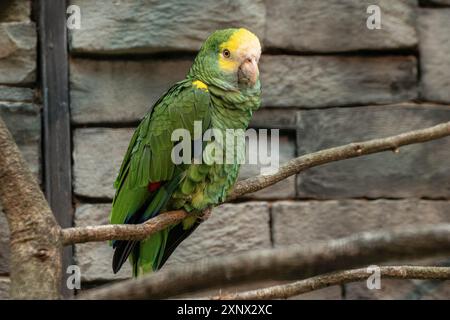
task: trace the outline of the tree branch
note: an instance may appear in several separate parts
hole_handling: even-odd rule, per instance
[[[367,232],[340,239],[308,245],[281,248],[212,259],[168,268],[139,278],[87,291],[78,297],[82,299],[130,299],[165,298],[212,287],[270,279],[287,280],[301,279],[339,270],[343,270],[395,259],[396,261],[429,257],[450,254],[450,224],[439,225],[407,228],[390,231]]]
[[[225,294],[211,297],[208,299],[217,300],[254,300],[277,299],[284,299],[324,288],[331,286],[367,280],[373,272],[368,272],[367,268],[359,268],[361,269],[346,270],[318,276],[282,285],[278,285],[244,292]],[[395,279],[422,279],[445,280],[450,280],[450,267],[418,266],[380,266],[380,273],[381,277]]]
[[[94,226],[61,229],[63,244],[68,245],[72,243],[81,243],[99,241],[105,241],[114,239],[127,240],[142,240],[146,238],[150,235],[159,231],[171,225],[180,221],[189,215],[185,210],[177,210],[175,211],[169,211],[155,217],[142,224],[132,225],[119,225],[121,224]]]
[[[59,298],[59,292],[61,277],[61,256],[60,229],[34,177],[30,171],[3,120],[0,117],[0,201],[9,224],[11,253],[10,266],[11,287],[10,294],[12,298],[29,298],[52,299]]]
[[[371,140],[353,143],[316,152],[299,157],[291,160],[284,165],[280,167],[277,173],[270,175],[263,175],[251,178],[238,182],[226,201],[231,201],[242,195],[258,191],[274,184],[290,176],[310,168],[332,162],[390,150],[397,151],[400,146],[424,142],[441,138],[450,135],[450,121],[428,128],[409,132],[385,138]],[[141,225],[106,225],[102,226],[70,228],[62,230],[63,241],[65,245],[76,243],[111,240],[115,239],[120,240],[141,240],[158,231],[185,218],[189,214],[185,212],[174,211],[163,213]]]
[[[233,200],[243,195],[261,190],[293,175],[301,172],[307,169],[328,163],[385,151],[390,151],[398,152],[399,147],[406,145],[415,144],[450,136],[450,122],[446,122],[435,126],[424,129],[412,131],[389,137],[370,140],[362,142],[357,142],[337,147],[326,149],[298,157],[289,161],[279,169],[277,173],[270,175],[262,175],[254,177],[238,182],[228,197],[228,201]]]

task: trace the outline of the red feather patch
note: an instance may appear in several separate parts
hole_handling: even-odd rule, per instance
[[[160,188],[161,184],[161,182],[153,182],[148,184],[148,188],[149,192],[154,192]]]

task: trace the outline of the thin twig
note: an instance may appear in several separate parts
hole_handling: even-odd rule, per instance
[[[450,254],[450,224],[429,226],[412,227],[391,231],[366,232],[343,238],[326,242],[314,243],[310,245],[287,247],[241,254],[233,256],[219,257],[198,262],[170,267],[137,279],[129,280],[85,292],[80,295],[80,299],[132,299],[165,298],[214,287],[265,280],[269,278],[280,280],[298,280],[339,270],[345,270],[375,263],[381,263],[394,259],[398,261]]]
[[[373,274],[373,270],[366,268],[359,268],[361,269],[346,270],[318,276],[286,284],[273,286],[249,291],[225,294],[214,296],[207,299],[215,300],[253,300],[276,299],[284,299],[324,288],[331,286],[367,280]],[[381,278],[400,279],[423,279],[446,280],[450,280],[450,267],[421,266],[380,266],[379,270]]]
[[[263,175],[247,179],[237,183],[227,199],[229,201],[233,200],[242,195],[260,190],[307,169],[332,162],[390,150],[397,151],[400,146],[424,142],[441,138],[450,135],[450,122],[446,122],[429,128],[413,131],[389,137],[353,143],[316,152],[299,157],[291,160],[284,165],[280,167],[278,172],[271,175]],[[165,212],[141,225],[111,225],[84,227],[70,228],[62,230],[63,243],[66,245],[77,243],[111,240],[115,239],[120,240],[137,240],[144,239],[150,235],[160,230],[185,218],[188,215],[179,211]]]

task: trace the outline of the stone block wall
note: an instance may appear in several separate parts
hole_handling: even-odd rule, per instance
[[[73,199],[75,210],[74,225],[107,224],[113,190],[112,185],[132,133],[139,120],[168,87],[185,76],[203,40],[214,30],[234,26],[245,26],[259,35],[263,46],[263,54],[260,65],[263,88],[263,106],[253,117],[251,128],[280,128],[280,158],[282,163],[296,156],[354,141],[386,136],[450,120],[450,3],[446,0],[290,0],[281,2],[272,0],[235,0],[227,2],[207,0],[198,3],[185,0],[148,1],[70,0],[81,8],[81,29],[70,31],[68,45],[70,49],[70,99],[73,151]],[[207,257],[342,237],[356,232],[402,225],[450,222],[450,142],[449,138],[423,144],[401,148],[398,153],[383,153],[326,165],[307,171],[260,192],[246,196],[242,202],[223,205],[215,209],[211,218],[179,247],[168,262],[172,264],[201,260]],[[0,112],[10,125],[36,176],[40,176],[39,103],[36,97],[36,33],[27,1],[10,0],[6,10],[0,4]],[[337,299],[450,298],[447,282],[384,280],[381,290],[368,290],[363,282],[328,288],[299,298],[318,298]],[[111,270],[112,251],[106,242],[76,245],[74,260],[81,268],[85,288],[130,276],[129,266],[114,276]],[[0,298],[7,283],[7,234],[0,214]],[[370,30],[366,27],[367,7],[373,3],[381,8],[382,30]],[[240,179],[259,174],[258,167],[247,165],[241,169]],[[448,260],[426,262],[448,265]]]
[[[281,128],[280,150],[282,162],[298,155],[358,140],[381,137],[450,120],[449,82],[450,78],[448,22],[450,18],[450,8],[436,8],[433,4],[407,0],[395,1],[320,1],[312,0],[290,1],[232,1],[231,5],[216,1],[205,1],[200,5],[185,1],[150,1],[143,6],[127,0],[100,14],[101,5],[85,0],[73,0],[82,10],[82,28],[71,33],[71,106],[74,129],[74,192],[78,202],[75,223],[81,225],[96,221],[106,222],[113,190],[112,183],[132,132],[139,119],[170,84],[184,77],[203,39],[214,29],[238,25],[248,27],[260,37],[264,46],[260,69],[263,88],[263,107],[255,115],[251,125],[256,128]],[[356,232],[389,226],[450,221],[449,209],[450,187],[450,141],[446,140],[402,148],[399,153],[386,153],[350,160],[313,169],[246,198],[247,202],[226,205],[215,209],[212,217],[177,249],[170,262],[178,263],[205,258],[209,256],[267,247],[275,247],[349,235]],[[103,244],[77,245],[76,255],[78,263],[86,270],[85,280],[94,282],[126,277],[129,269],[113,278],[109,270],[111,251]],[[420,284],[404,281],[400,286],[406,288],[397,292],[398,282],[386,282],[385,288],[375,295],[359,284],[324,290],[313,296],[327,298],[396,298],[406,296]],[[366,29],[367,8],[368,4],[378,4],[382,11],[382,30]],[[255,166],[243,166],[241,179],[259,173]],[[445,292],[438,291],[437,297],[445,297]],[[105,7],[109,1],[101,1]]]

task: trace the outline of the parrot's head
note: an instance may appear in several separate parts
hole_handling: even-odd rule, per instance
[[[261,54],[261,46],[258,37],[246,29],[242,28],[230,28],[216,31],[209,36],[202,46],[189,73],[190,76],[203,82],[208,85],[213,85],[225,90],[240,90],[259,86],[259,73],[258,64]]]

